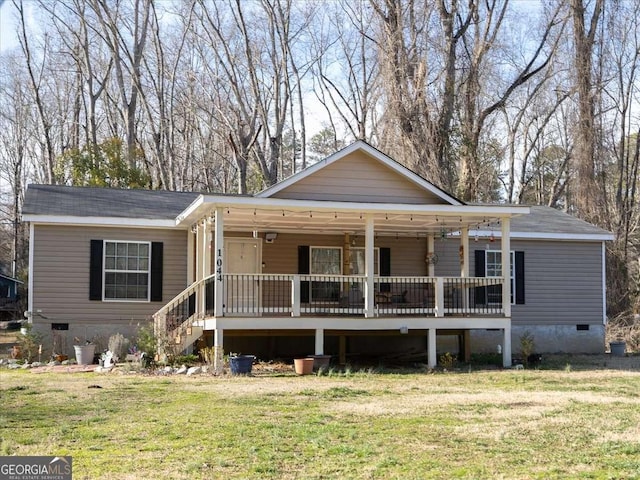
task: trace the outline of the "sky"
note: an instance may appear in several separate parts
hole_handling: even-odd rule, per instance
[[[13,7],[9,0],[0,0],[0,52],[2,52],[17,47],[18,45],[15,29],[15,15]]]

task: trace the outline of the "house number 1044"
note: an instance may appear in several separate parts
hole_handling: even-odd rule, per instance
[[[222,253],[221,249],[217,249],[216,269],[217,280],[222,282],[222,267],[223,263],[222,258]]]

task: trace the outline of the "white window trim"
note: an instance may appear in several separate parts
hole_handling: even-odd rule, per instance
[[[151,270],[152,242],[148,241],[126,240],[104,240],[103,241],[102,270],[102,302],[125,303],[150,303],[151,287]],[[107,271],[106,264],[106,259],[107,243],[127,243],[144,244],[148,245],[149,259],[147,273],[147,299],[128,299],[106,298],[105,294],[106,284],[106,275]],[[133,271],[127,270],[118,270],[110,269],[109,272],[132,273],[143,273],[142,269]]]
[[[510,249],[511,267],[511,305],[515,305],[516,295],[516,276],[515,251]],[[496,253],[502,253],[501,250],[485,250],[485,278],[501,278],[501,275],[497,276],[492,276],[488,275],[488,262],[487,253],[491,252]],[[487,301],[488,303],[488,297]]]

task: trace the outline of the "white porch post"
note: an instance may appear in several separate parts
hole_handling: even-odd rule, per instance
[[[203,278],[209,277],[212,273],[211,253],[212,245],[212,235],[211,226],[209,221],[205,221],[204,225],[203,246]]]
[[[503,350],[503,367],[511,367],[511,327],[510,323],[511,311],[511,281],[510,228],[510,217],[501,218],[502,223],[501,240],[502,276],[504,281],[502,290],[503,310],[505,317],[509,318],[509,326],[504,329]]]
[[[315,355],[323,355],[324,353],[324,329],[316,329],[315,332]]]
[[[291,298],[292,306],[291,317],[299,317],[301,313],[300,305],[301,295],[301,288],[300,275],[293,275],[292,284],[292,296]]]
[[[445,317],[444,308],[445,303],[444,298],[444,277],[437,277],[435,285],[435,313],[436,317]]]
[[[469,277],[469,231],[468,227],[463,227],[461,230],[460,245],[462,254],[460,258],[461,277]]]
[[[437,363],[436,346],[436,329],[432,328],[427,330],[427,339],[428,361],[428,368],[435,368]]]
[[[512,354],[511,349],[512,351],[511,338],[511,325],[503,329],[503,347],[502,351],[503,355],[503,367],[511,367],[512,363]]]
[[[202,228],[200,222],[196,223],[195,244],[196,249],[195,254],[195,276],[194,280],[197,281],[203,278],[202,269],[203,262],[202,261],[203,250],[202,247]]]
[[[211,241],[210,226],[208,221],[206,218],[203,222],[200,250],[201,251],[200,260],[201,266],[200,264],[201,279],[205,278],[211,274],[211,270],[210,245]],[[203,316],[206,311],[206,287],[204,283],[202,283],[199,289],[201,293],[199,297],[200,303],[199,311]]]
[[[432,235],[428,234],[427,239],[427,255],[436,253],[435,252],[435,239]],[[435,276],[435,267],[434,263],[430,261],[428,264],[428,269],[427,274],[430,278]]]
[[[375,299],[374,287],[374,222],[372,214],[367,214],[365,218],[366,222],[365,227],[365,273],[366,277],[365,294],[365,317],[368,318],[375,316],[374,305],[374,297]]]
[[[194,249],[196,236],[190,229],[187,234],[187,286],[195,282],[195,273],[194,269],[195,263],[194,255],[195,251]]]
[[[460,273],[461,277],[468,278],[469,276],[469,231],[468,227],[461,228],[459,262],[460,260]],[[463,290],[463,308],[466,313],[469,308],[469,288],[465,287]]]
[[[216,374],[222,374],[223,370],[223,362],[224,364],[223,355],[224,351],[223,344],[223,340],[224,334],[222,329],[215,329],[214,332],[214,370]]]
[[[501,243],[502,275],[503,279],[502,292],[502,298],[503,312],[505,317],[511,317],[511,257],[510,252],[511,248],[510,243],[510,217],[505,217],[501,219],[502,230],[501,233]]]
[[[224,269],[223,261],[224,257],[224,236],[223,232],[224,228],[223,209],[222,207],[216,207],[215,214],[215,275],[215,284],[214,315],[217,317],[223,317],[223,309],[224,293],[223,289],[224,285],[223,279]]]

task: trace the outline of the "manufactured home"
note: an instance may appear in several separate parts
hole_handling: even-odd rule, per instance
[[[504,366],[510,366],[524,331],[533,335],[537,351],[599,353],[604,350],[605,304],[605,242],[613,239],[610,233],[554,209],[536,206],[468,204],[445,192],[361,140],[254,196],[39,185],[28,186],[22,215],[30,224],[29,318],[41,333],[67,331],[70,338],[106,336],[117,332],[133,336],[137,327],[153,320],[157,335],[166,335],[178,351],[213,345],[220,356],[223,351],[256,354],[263,358],[329,353],[342,363],[356,356],[378,357],[409,354],[435,365],[440,354],[449,351],[467,358],[474,352],[501,352]]]

